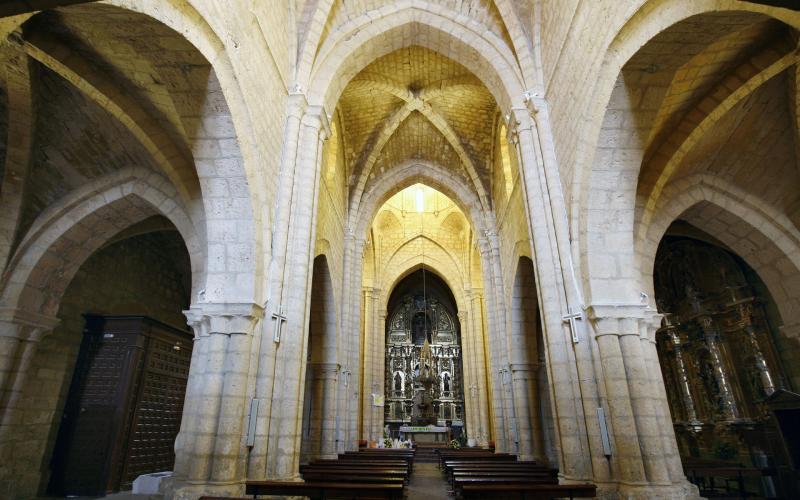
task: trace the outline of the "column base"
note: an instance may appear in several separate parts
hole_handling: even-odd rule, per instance
[[[596,498],[613,500],[698,500],[701,498],[697,487],[685,479],[680,482],[666,485],[662,484],[641,483],[635,484],[612,483],[598,484],[598,494]]]
[[[196,500],[202,496],[239,497],[243,497],[245,493],[245,486],[244,481],[225,483],[199,482],[191,482],[181,478],[171,477],[163,481],[160,489],[160,493],[165,500],[169,499],[174,500]]]

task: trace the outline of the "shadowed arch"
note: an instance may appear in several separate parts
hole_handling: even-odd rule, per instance
[[[643,285],[627,270],[635,268],[636,256],[627,250],[634,247],[636,225],[640,223],[639,217],[646,219],[657,214],[651,210],[655,202],[649,203],[648,210],[642,211],[645,202],[637,199],[637,188],[642,185],[643,145],[633,143],[628,136],[614,135],[618,130],[606,130],[605,123],[613,101],[612,93],[626,64],[657,35],[681,22],[706,13],[739,13],[765,14],[792,25],[791,16],[780,15],[762,6],[724,0],[707,0],[695,2],[680,0],[655,0],[645,4],[623,26],[609,45],[594,89],[587,121],[580,134],[587,140],[579,140],[575,169],[572,173],[571,223],[580,229],[577,233],[585,236],[579,239],[582,273],[587,291],[591,296],[602,296],[604,300],[634,301]],[[732,97],[722,103],[721,109],[727,109],[733,101],[749,94],[758,86],[748,81],[738,89],[727,84],[722,85]],[[754,75],[761,83],[789,62],[787,56],[768,68],[763,75]],[[591,188],[598,185],[615,187],[615,195],[611,197]],[[703,110],[708,109],[708,103],[701,99],[693,105]],[[755,54],[753,66],[761,68],[760,54]],[[600,154],[604,142],[609,144],[605,155]],[[709,128],[701,123],[694,126]],[[676,129],[685,130],[686,126],[682,125]]]
[[[774,208],[751,196],[745,196],[742,191],[710,176],[693,176],[669,187],[662,202],[665,206],[649,227],[645,239],[637,241],[637,250],[645,287],[654,298],[653,273],[658,245],[672,222],[680,218],[717,239],[745,261],[759,276],[768,288],[785,323],[794,323],[800,320],[800,301],[796,292],[800,289],[800,233],[789,220]]]
[[[185,211],[172,200],[178,196],[173,186],[160,175],[152,172],[144,177],[143,172],[130,169],[104,177],[72,193],[40,215],[14,255],[2,280],[2,293],[0,301],[8,307],[20,308],[35,313],[54,316],[66,287],[85,260],[104,244],[121,231],[153,215],[163,215],[173,223],[182,236],[190,257],[193,290],[204,282],[205,270],[205,245]]]
[[[458,310],[463,312],[465,305],[463,291],[463,286],[458,286],[457,276],[452,276],[452,273],[442,271],[447,269],[447,263],[443,262],[436,257],[426,256],[423,263],[420,255],[406,260],[399,265],[395,267],[395,271],[386,277],[386,286],[382,288],[381,310],[386,310],[392,292],[395,288],[404,278],[417,271],[424,268],[427,272],[431,272],[441,279],[450,289],[455,299]]]

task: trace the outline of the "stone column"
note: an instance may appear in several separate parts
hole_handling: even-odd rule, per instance
[[[273,217],[272,251],[267,284],[269,288],[268,302],[269,312],[262,328],[262,334],[255,353],[257,366],[253,394],[259,404],[254,447],[250,451],[248,467],[248,478],[256,480],[266,479],[267,471],[267,458],[272,420],[272,394],[275,384],[277,345],[272,339],[276,320],[270,317],[271,313],[282,311],[282,297],[288,250],[290,245],[289,230],[293,200],[295,199],[295,177],[297,173],[301,126],[301,120],[307,107],[306,97],[299,86],[295,86],[290,92],[287,99],[286,122],[284,129],[283,148],[281,152],[280,166],[275,213]]]
[[[286,269],[282,274],[284,283],[280,288],[282,293],[274,297],[273,307],[278,310],[285,304],[286,321],[276,355],[270,418],[266,470],[267,477],[297,479],[300,453],[303,396],[310,302],[311,269],[314,255],[313,249],[315,234],[322,146],[324,141],[329,135],[326,116],[321,107],[309,107],[301,120],[299,150],[293,188],[291,214],[289,228],[289,250],[286,254]]]
[[[14,419],[16,409],[22,394],[28,370],[35,354],[39,343],[43,337],[51,332],[61,321],[57,318],[17,309],[0,308],[0,410],[2,414],[2,426],[4,427]]]
[[[543,448],[543,437],[538,388],[538,373],[539,367],[538,363],[518,363],[509,365],[513,380],[514,400],[514,405],[516,413],[519,438],[519,450],[520,460],[537,460],[542,461],[544,457]]]
[[[605,376],[604,380],[608,396],[609,430],[612,443],[612,460],[618,472],[619,494],[632,498],[692,496],[692,490],[676,466],[677,446],[671,424],[665,417],[665,410],[668,405],[654,344],[653,314],[646,305],[640,304],[592,305],[589,310],[594,324]]]
[[[174,476],[163,487],[163,492],[176,498],[194,498],[199,494],[242,495],[245,480],[247,400],[246,394],[250,357],[250,349],[256,323],[263,313],[261,306],[250,303],[203,303],[193,305],[185,314],[195,334],[192,357],[180,432],[175,442],[176,459]]]
[[[312,379],[312,407],[310,415],[310,440],[309,455],[311,459],[337,458],[336,448],[335,424],[337,385],[340,366],[335,363],[311,363],[309,369]]]
[[[387,315],[385,310],[379,310],[378,315],[377,330],[378,334],[374,344],[376,352],[374,370],[375,392],[379,394],[385,394],[385,341],[386,323]],[[371,425],[371,435],[378,439],[382,436],[384,421],[384,407],[375,407],[373,413],[373,419]],[[376,297],[376,303],[380,301]]]
[[[558,246],[556,225],[567,227],[566,215],[559,212],[557,225],[550,204],[550,188],[545,178],[543,161],[538,158],[538,133],[528,108],[513,108],[514,123],[508,128],[515,128],[518,135],[517,143],[521,177],[528,218],[544,334],[547,367],[559,444],[559,470],[567,480],[581,480],[589,477],[602,481],[608,477],[608,464],[603,458],[599,428],[593,415],[598,405],[598,397],[592,355],[586,341],[573,345],[571,328],[562,319],[570,312],[568,296],[563,279],[562,259],[569,259],[568,238],[562,249]],[[552,181],[553,188],[560,193],[560,183]]]
[[[493,284],[493,274],[492,253],[486,238],[478,238],[479,246],[482,259],[482,267],[484,286],[487,292],[487,312],[489,327],[489,338],[491,346],[488,357],[489,362],[487,368],[491,376],[491,426],[492,436],[495,442],[496,451],[501,452],[506,451],[506,427],[503,415],[503,385],[499,369],[507,364],[504,339],[501,334],[505,329],[504,313],[497,304]]]
[[[699,498],[699,490],[685,478],[676,438],[665,385],[660,367],[657,369],[649,369],[650,382],[654,397],[654,406],[662,443],[662,455],[667,467],[671,482],[679,488],[678,493],[685,498]],[[662,315],[651,310],[642,325],[643,333],[641,337],[642,347],[648,367],[655,367],[659,362],[656,339],[656,332],[660,329]]]
[[[2,308],[0,312],[0,462],[6,462],[18,453],[25,453],[27,446],[24,429],[26,400],[24,392],[31,365],[37,351],[40,341],[56,327],[60,319],[16,309]],[[0,492],[10,490],[9,485],[16,483],[15,471],[9,462],[0,467]]]
[[[508,364],[499,369],[502,387],[502,409],[506,438],[504,446],[504,450],[511,453],[520,453],[520,436],[519,427],[514,400],[514,391],[512,374],[510,365]]]
[[[372,439],[374,429],[372,428],[374,420],[373,414],[376,410],[373,404],[373,399],[372,395],[376,389],[376,384],[374,368],[375,368],[376,335],[374,321],[372,294],[372,287],[363,287],[362,292],[364,307],[365,320],[362,334],[364,354],[361,369],[363,376],[364,384],[362,398],[363,413],[361,416],[363,431],[361,437],[368,440]]]
[[[479,289],[475,289],[469,295],[471,316],[472,338],[476,360],[475,364],[476,378],[476,406],[478,410],[479,431],[478,442],[480,446],[486,446],[489,438],[490,425],[489,420],[489,405],[487,373],[489,368],[484,349],[484,325],[482,307],[482,296]]]
[[[462,386],[464,399],[463,418],[465,429],[467,439],[476,439],[477,426],[475,417],[478,409],[475,405],[475,397],[473,393],[475,390],[475,366],[476,362],[473,351],[470,318],[468,312],[463,310],[459,310],[457,316],[461,333],[462,359]]]
[[[604,377],[603,381],[607,396],[607,413],[606,417],[612,449],[611,460],[617,480],[626,488],[644,487],[647,483],[638,431],[631,401],[631,396],[620,339],[620,336],[638,335],[638,326],[636,318],[626,316],[624,312],[619,312],[612,306],[607,309],[592,305],[589,310],[589,317],[595,328],[595,339],[598,344]],[[640,379],[631,381],[635,383],[641,383]]]

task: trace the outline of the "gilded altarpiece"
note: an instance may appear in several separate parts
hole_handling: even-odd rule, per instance
[[[775,441],[776,433],[764,400],[780,388],[787,388],[787,381],[775,348],[770,315],[770,299],[752,270],[736,256],[716,246],[688,238],[666,237],[659,248],[654,271],[657,304],[664,318],[656,338],[659,357],[681,455],[685,465],[700,461],[715,461],[754,467],[772,466],[784,460]]]
[[[426,338],[430,344],[433,356],[432,370],[436,380],[432,387],[434,411],[440,425],[444,425],[448,421],[463,423],[463,391],[461,351],[457,323],[445,307],[435,298],[425,298],[421,295],[406,295],[391,314],[387,326],[386,338],[385,423],[392,425],[411,424],[413,398],[420,370],[420,351]]]

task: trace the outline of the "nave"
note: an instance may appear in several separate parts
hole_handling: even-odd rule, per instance
[[[294,488],[333,476],[347,483],[367,477],[362,456],[385,454],[376,464],[390,492],[405,488],[404,449],[492,450],[503,481],[530,472],[554,487],[589,484],[603,499],[792,498],[800,496],[800,62],[800,9],[791,2],[730,0],[102,0],[31,0],[0,3],[0,497],[23,500],[105,495],[147,487],[157,500],[244,496],[248,483],[272,481]]]

